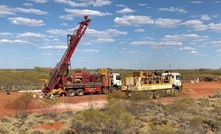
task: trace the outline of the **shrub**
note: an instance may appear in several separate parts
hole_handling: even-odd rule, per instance
[[[13,104],[14,104],[16,111],[17,115],[21,116],[22,117],[28,116],[27,115],[27,110],[30,105],[31,105],[31,100],[32,102],[33,97],[32,93],[31,93],[25,92],[27,93],[22,93],[21,96],[14,100]]]
[[[126,95],[121,91],[117,90],[113,90],[110,94],[107,95],[107,98],[108,100],[113,99],[125,99],[126,97]]]
[[[174,102],[165,106],[165,111],[169,113],[170,114],[174,115],[178,114],[178,116],[182,116],[179,114],[184,112],[190,114],[195,114],[197,113],[197,109],[196,109],[198,105],[196,100],[192,98],[184,98],[177,100]]]
[[[110,109],[109,107],[102,111],[98,110],[89,110],[83,111],[77,114],[75,118],[73,119],[72,124],[73,124],[72,128],[75,129],[76,129],[77,133],[128,133],[135,124],[135,120],[133,116],[125,110],[121,109],[116,109],[112,107]]]
[[[55,112],[57,112],[57,108],[55,104],[57,104],[59,101],[59,99],[44,99],[41,105],[42,105],[42,112],[44,116],[48,116],[52,118],[53,118],[57,117],[57,113]]]
[[[1,125],[0,128],[0,134],[4,134],[9,133],[7,129],[1,124],[0,125]]]
[[[209,107],[210,103],[209,99],[207,98],[201,98],[197,100],[199,101],[198,102],[199,106],[204,107]]]
[[[148,100],[153,99],[153,93],[151,92],[132,92],[131,95],[130,99],[133,100]]]
[[[209,97],[212,98],[221,98],[221,91],[219,90],[214,90],[211,96]]]
[[[178,129],[173,127],[174,126],[166,125],[151,125],[150,128],[149,133],[152,134],[175,134],[179,133],[179,130]]]

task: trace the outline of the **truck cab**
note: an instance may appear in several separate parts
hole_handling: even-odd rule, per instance
[[[182,90],[182,78],[180,73],[177,73],[173,72],[175,73],[167,72],[166,73],[162,73],[162,75],[165,79],[167,76],[170,76],[170,81],[172,84],[173,88],[174,88],[180,91]]]
[[[119,89],[120,90],[122,86],[122,84],[121,75],[118,73],[111,73],[111,81],[112,79],[111,84],[113,89],[117,89],[118,90]]]

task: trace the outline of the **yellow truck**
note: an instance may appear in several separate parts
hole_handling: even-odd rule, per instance
[[[123,79],[123,83],[122,90],[125,91],[127,96],[130,97],[133,93],[134,92],[143,92],[148,93],[147,95],[151,98],[152,98],[156,99],[169,94],[173,96],[178,96],[180,91],[182,90],[182,86],[181,75],[178,73],[174,73],[168,72],[162,73],[146,71],[136,71],[138,72],[133,72],[133,76],[131,77],[126,77]]]

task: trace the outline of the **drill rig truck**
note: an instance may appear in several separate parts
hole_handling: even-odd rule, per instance
[[[79,27],[73,35],[68,35],[69,42],[68,47],[60,61],[51,73],[49,78],[50,79],[45,81],[42,91],[44,95],[42,95],[46,98],[50,98],[54,96],[55,94],[60,95],[74,96],[76,95],[80,96],[85,94],[88,93],[102,93],[106,94],[110,92],[111,90],[116,89],[121,89],[122,82],[121,81],[120,74],[116,73],[109,73],[107,68],[105,68],[99,69],[99,72],[97,73],[92,74],[88,72],[77,72],[72,76],[68,76],[68,73],[70,62],[71,57],[81,39],[90,23],[91,19],[88,18],[88,16],[84,16],[85,20],[79,23],[80,25]]]
[[[86,19],[78,24],[80,24],[78,28],[73,35],[68,35],[67,37],[69,41],[68,46],[63,56],[60,61],[56,66],[50,76],[48,81],[45,81],[44,88],[43,86],[42,92],[44,93],[44,97],[48,98],[56,92],[59,94],[66,94],[67,91],[64,89],[66,89],[65,85],[66,86],[65,82],[67,78],[70,62],[72,55],[80,41],[86,30],[91,21],[91,19],[89,19],[87,15],[83,18]]]
[[[122,90],[125,91],[127,96],[129,97],[133,95],[133,93],[138,92],[144,92],[149,98],[153,98],[156,99],[169,94],[173,96],[178,96],[180,91],[182,90],[182,86],[181,75],[178,73],[172,73],[168,72],[162,73],[146,71],[136,71],[138,72],[133,72],[133,76],[131,77],[125,77],[123,82],[123,86]]]

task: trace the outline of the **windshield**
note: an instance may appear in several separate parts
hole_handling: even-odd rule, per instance
[[[180,75],[176,75],[176,80],[181,80],[181,76]]]
[[[116,80],[121,80],[121,79],[120,75],[116,75]]]

